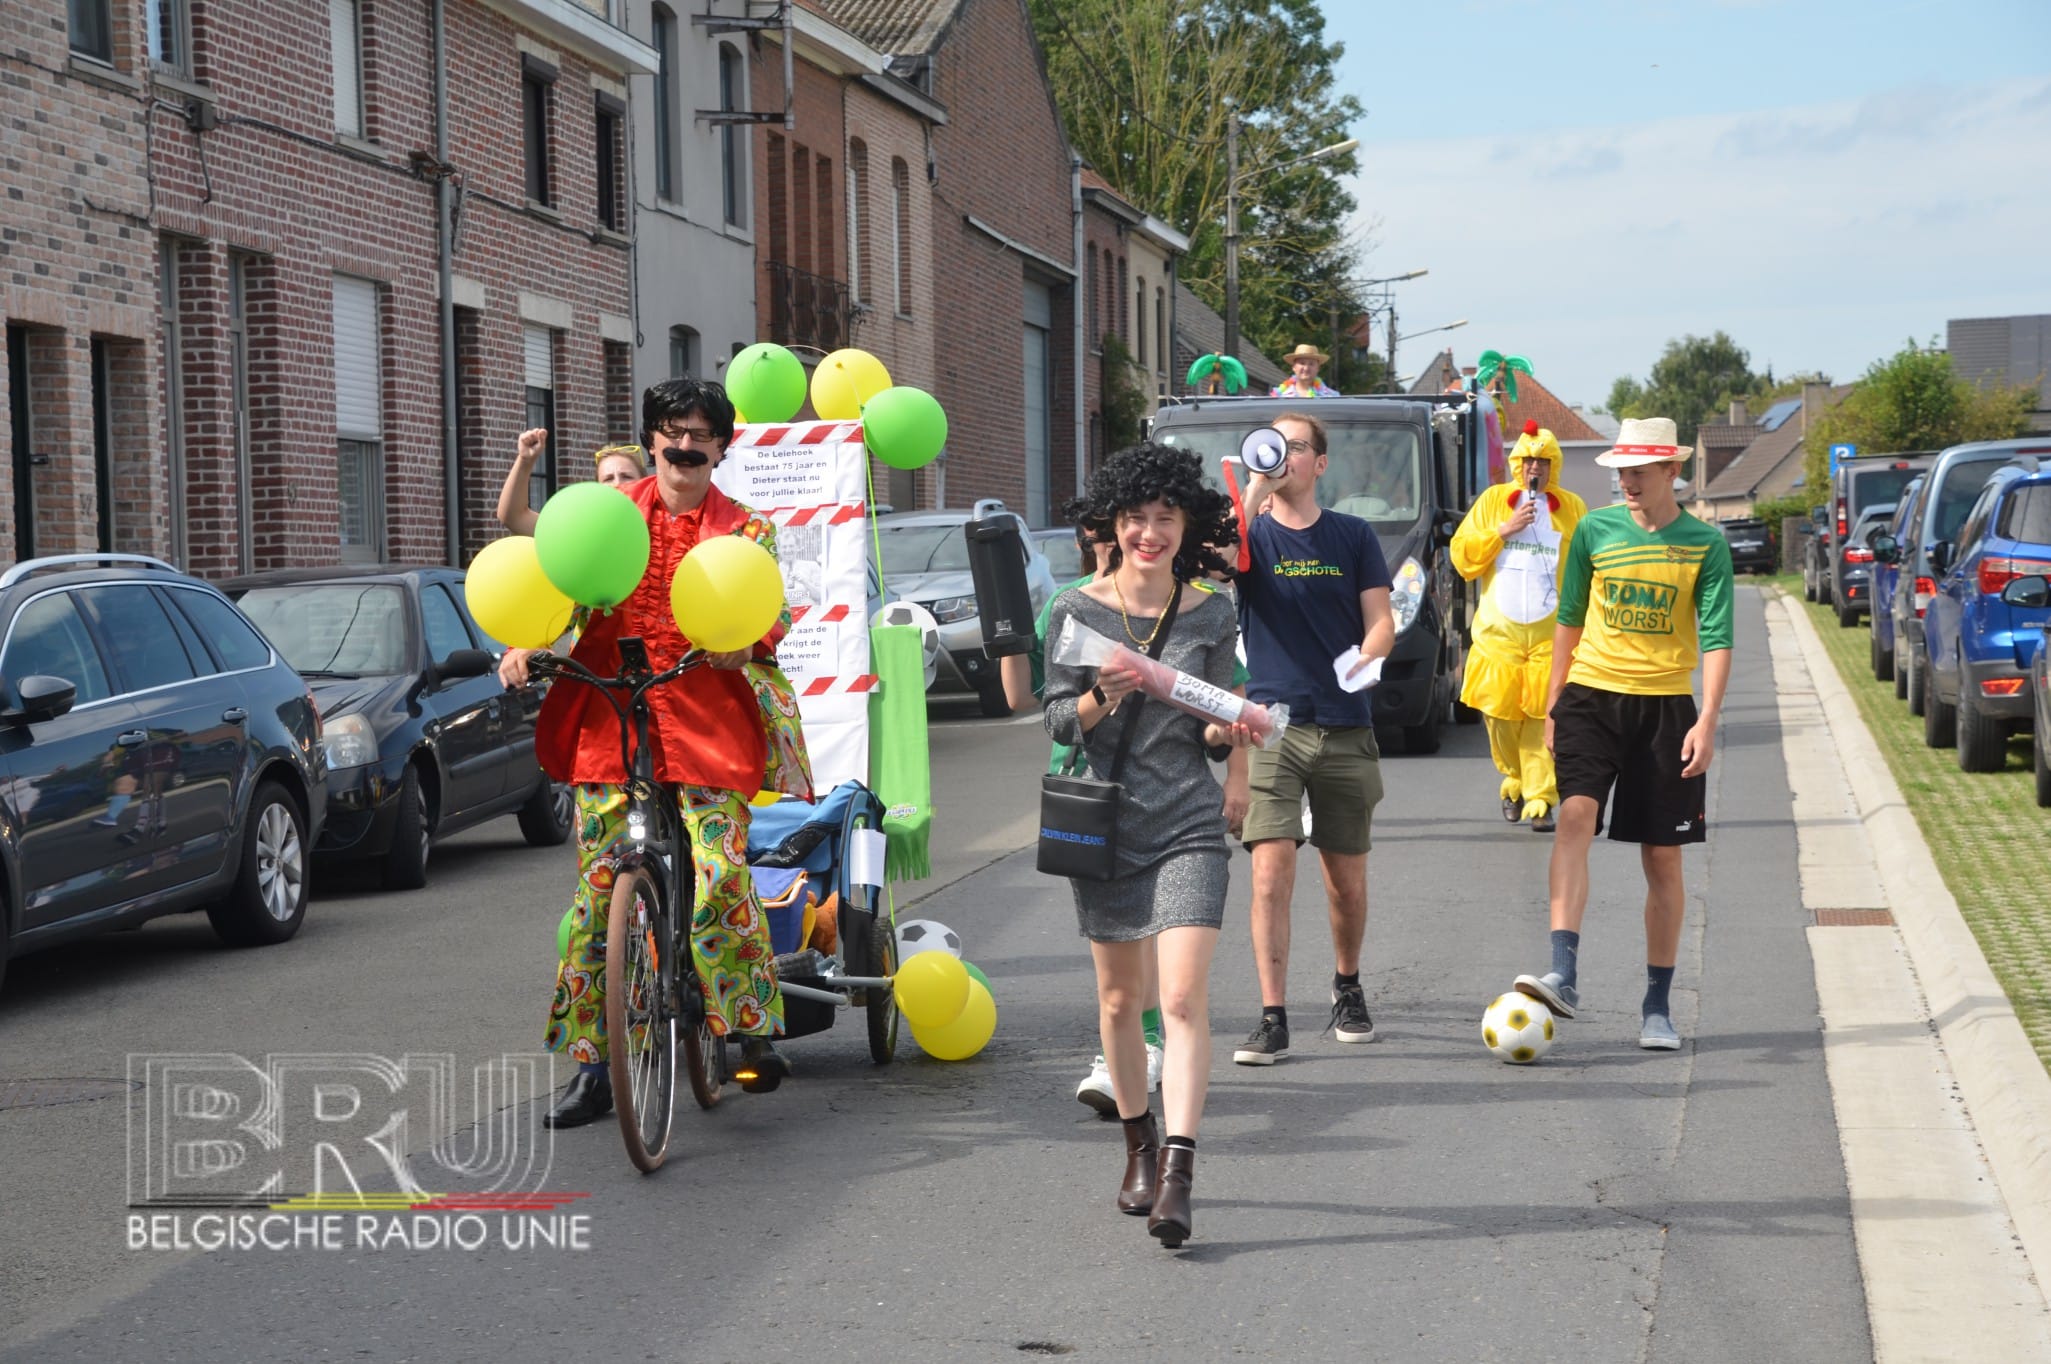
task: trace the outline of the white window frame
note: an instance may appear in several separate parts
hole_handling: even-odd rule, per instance
[[[338,134],[356,137],[364,137],[366,124],[363,91],[362,34],[360,0],[328,0],[335,129]]]
[[[362,493],[361,505],[355,508],[362,527],[356,540],[341,543],[338,558],[347,563],[378,563],[384,560],[388,537],[385,523],[382,412],[382,355],[379,288],[375,281],[339,274],[334,276],[334,356],[336,401],[337,479],[338,530],[347,526],[352,463],[360,480],[353,490]]]
[[[191,35],[189,0],[146,0],[145,17],[147,46],[152,68],[182,77],[190,77],[192,72]],[[164,50],[167,35],[172,49],[168,54]]]

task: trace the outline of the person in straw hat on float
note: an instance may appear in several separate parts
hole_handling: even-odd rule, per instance
[[[1270,397],[1328,398],[1341,396],[1337,390],[1323,383],[1318,377],[1319,369],[1331,359],[1312,344],[1298,344],[1285,359],[1292,371],[1291,376],[1271,389]]]
[[[1588,512],[1571,535],[1560,585],[1545,733],[1556,764],[1560,804],[1549,875],[1552,969],[1542,975],[1519,975],[1513,985],[1568,1019],[1579,1005],[1576,959],[1589,888],[1588,855],[1613,789],[1609,837],[1639,844],[1646,885],[1647,986],[1641,1009],[1640,1047],[1675,1051],[1681,1044],[1669,1001],[1685,907],[1681,848],[1706,839],[1706,777],[1731,668],[1734,595],[1730,547],[1721,532],[1679,508],[1673,478],[1692,449],[1679,445],[1671,418],[1625,419],[1615,445],[1596,462],[1617,471],[1623,503]],[[1699,711],[1692,692],[1692,674],[1700,659],[1704,691]]]

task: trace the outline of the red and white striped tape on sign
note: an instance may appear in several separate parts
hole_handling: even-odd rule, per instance
[[[815,697],[836,694],[865,693],[875,690],[879,680],[875,674],[863,674],[855,677],[816,677],[807,682],[799,691],[800,697]]]
[[[758,515],[766,516],[780,526],[817,524],[822,525],[840,525],[862,519],[866,514],[866,503],[858,502],[834,503],[812,506],[785,506],[754,509]]]
[[[815,619],[815,623],[839,622],[847,619],[851,613],[851,608],[843,603],[829,607]],[[805,621],[815,608],[807,604],[792,608],[791,613],[793,625]]]
[[[810,423],[784,424],[761,424],[745,426],[736,431],[733,446],[815,445],[838,441],[859,440],[861,436],[861,422],[835,421],[819,421]]]

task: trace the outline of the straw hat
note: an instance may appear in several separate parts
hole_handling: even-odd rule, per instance
[[[1321,366],[1330,363],[1330,357],[1318,350],[1317,346],[1307,343],[1297,345],[1284,359],[1285,366],[1293,366],[1294,362],[1300,359],[1309,359]]]
[[[1595,457],[1596,464],[1612,468],[1626,468],[1661,462],[1680,462],[1692,453],[1692,447],[1678,445],[1676,424],[1670,417],[1623,419],[1616,442],[1610,450]]]

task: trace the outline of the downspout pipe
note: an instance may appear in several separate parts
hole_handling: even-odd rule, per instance
[[[453,186],[450,165],[446,0],[430,0],[434,75],[434,100],[439,286],[439,309],[443,452],[446,520],[446,559],[451,566],[463,565],[463,508],[459,426],[455,304],[453,296]]]
[[[1083,160],[1072,147],[1071,153],[1072,245],[1075,282],[1071,290],[1073,373],[1072,377],[1075,496],[1083,495],[1087,479],[1087,420],[1085,410],[1085,366],[1086,362],[1085,305],[1089,283],[1084,274],[1085,233],[1082,182]]]

